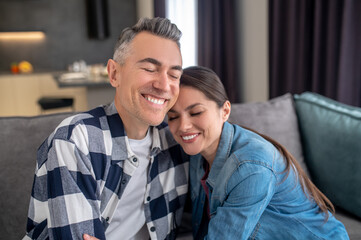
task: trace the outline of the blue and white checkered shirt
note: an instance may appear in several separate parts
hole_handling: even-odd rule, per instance
[[[121,120],[116,110],[114,103],[66,118],[45,141],[38,150],[37,164],[28,215],[27,234],[23,239],[82,239],[82,235],[86,233],[101,239],[105,239],[105,230],[111,222],[118,203],[134,169],[133,157],[129,152],[128,140]],[[173,139],[165,123],[152,128],[153,134],[151,153],[151,161],[148,173],[144,207],[146,222],[151,239],[174,239],[180,222],[188,188],[188,159],[182,151],[180,147]]]

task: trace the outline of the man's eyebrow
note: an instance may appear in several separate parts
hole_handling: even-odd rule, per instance
[[[143,63],[147,62],[145,63],[149,63],[159,66],[161,66],[161,62],[160,62],[157,60],[153,58],[144,58],[146,59],[142,59],[137,62],[139,63]]]
[[[161,66],[162,64],[161,62],[153,58],[146,58],[139,60],[138,63],[149,63],[153,64],[157,66]],[[174,65],[176,66],[172,66],[171,69],[181,71],[182,73],[183,68],[182,70],[182,66],[178,65]]]
[[[181,71],[182,72],[183,71],[182,66],[178,65],[174,65],[176,66],[172,66],[171,69]]]

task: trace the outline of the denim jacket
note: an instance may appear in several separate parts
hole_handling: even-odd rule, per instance
[[[192,216],[193,234],[196,239],[300,239],[349,239],[344,226],[330,213],[327,221],[314,201],[309,199],[303,192],[296,173],[291,167],[288,175],[284,174],[285,164],[283,158],[273,145],[258,135],[241,127],[225,122],[218,149],[206,182],[209,189],[209,199],[210,221],[205,213],[206,209],[206,195],[200,181],[204,174],[203,163],[204,159],[199,155],[192,156],[190,160],[190,175],[192,207]]]

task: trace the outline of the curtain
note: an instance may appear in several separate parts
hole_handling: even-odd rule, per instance
[[[224,85],[231,102],[238,102],[239,98],[237,82],[238,82],[236,68],[237,64],[236,35],[236,19],[235,14],[236,4],[236,0],[198,0],[198,65],[210,68],[217,73]]]
[[[269,0],[269,47],[270,97],[275,97],[288,92],[296,94],[306,91],[311,91],[350,105],[361,106],[361,1],[356,0]]]
[[[166,5],[165,1],[167,0],[154,0],[154,17],[160,17],[165,18],[166,16]]]

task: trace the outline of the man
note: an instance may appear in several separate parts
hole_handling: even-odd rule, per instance
[[[82,239],[83,233],[102,239],[174,239],[181,217],[188,187],[188,163],[183,156],[180,148],[171,137],[166,124],[159,125],[176,100],[179,92],[179,81],[182,71],[182,62],[179,41],[181,34],[177,27],[166,19],[157,18],[153,19],[142,19],[134,26],[123,31],[116,45],[113,59],[109,60],[107,67],[110,83],[116,90],[114,102],[74,116],[64,120],[41,146],[38,151],[37,165],[29,209],[26,239]]]

